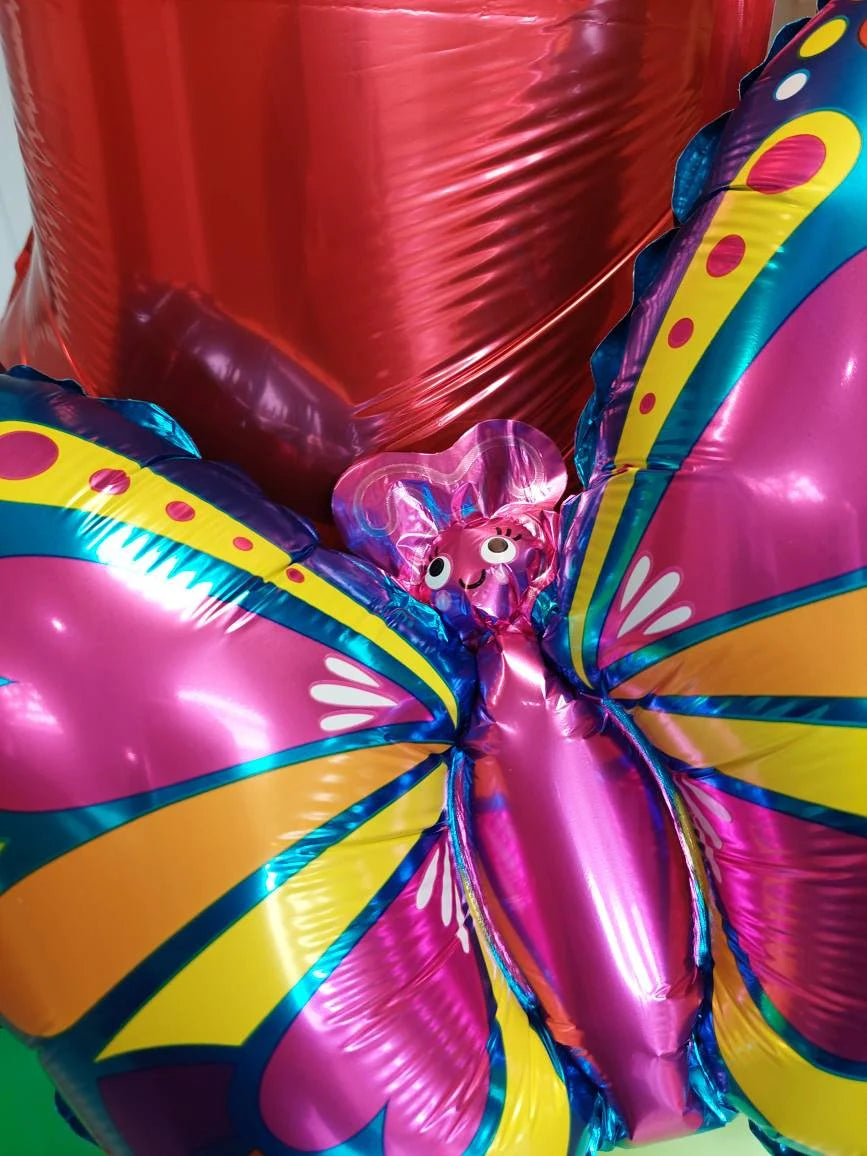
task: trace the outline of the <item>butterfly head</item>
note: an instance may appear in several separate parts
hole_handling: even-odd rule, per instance
[[[545,435],[519,422],[493,420],[478,424],[447,450],[434,454],[381,454],[354,465],[339,481],[334,496],[335,518],[350,549],[376,563],[419,599],[435,608],[466,637],[529,612],[537,592],[552,579],[555,559],[555,508],[565,488],[566,474],[560,451]]]
[[[437,609],[465,633],[510,621],[529,608],[538,589],[550,579],[554,550],[549,518],[524,511],[492,520],[478,518],[450,525],[432,541],[421,573],[413,588],[414,595]]]

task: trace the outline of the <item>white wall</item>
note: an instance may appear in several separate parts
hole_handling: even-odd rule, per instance
[[[26,240],[30,225],[30,215],[27,192],[15,128],[4,61],[0,52],[0,314],[3,309],[14,278],[14,263]]]

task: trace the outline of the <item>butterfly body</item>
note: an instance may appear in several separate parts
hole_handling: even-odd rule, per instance
[[[687,1047],[701,1003],[701,984],[693,952],[690,884],[674,823],[647,768],[636,761],[634,748],[596,703],[579,698],[542,662],[538,638],[526,627],[508,626],[482,644],[478,653],[480,692],[465,744],[472,763],[468,818],[484,906],[543,1008],[550,1033],[592,1071],[607,1092],[633,1140],[647,1142],[694,1132],[703,1124],[702,1110],[690,1093]]]
[[[575,693],[546,661],[531,616],[535,601],[557,572],[556,519],[546,504],[545,485],[554,492],[560,464],[528,484],[519,456],[535,450],[547,467],[557,453],[536,431],[490,423],[460,441],[450,453],[465,466],[454,479],[454,497],[429,503],[440,512],[423,537],[418,528],[402,543],[401,511],[414,512],[414,477],[451,477],[443,457],[384,455],[354,468],[338,488],[338,512],[357,549],[365,550],[351,519],[363,517],[366,487],[391,480],[394,517],[390,538],[408,562],[397,576],[416,597],[433,605],[476,655],[478,689],[459,751],[451,806],[467,884],[502,963],[524,997],[536,1003],[551,1036],[604,1091],[617,1127],[632,1140],[644,1143],[694,1132],[705,1126],[705,1108],[691,1088],[691,1048],[703,995],[703,978],[696,956],[696,916],[692,878],[666,798],[629,736],[599,702]],[[512,459],[498,468],[496,498],[489,496],[478,463],[508,446]]]

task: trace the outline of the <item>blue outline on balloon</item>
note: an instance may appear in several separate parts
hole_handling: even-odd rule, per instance
[[[101,405],[107,409],[117,412],[127,421],[154,434],[186,455],[201,459],[202,455],[188,432],[162,407],[154,403],[127,399],[101,398]],[[31,386],[46,385],[52,394],[57,390],[80,397],[86,397],[84,389],[74,379],[54,379],[28,365],[16,365],[3,372],[10,378],[27,381]],[[25,406],[40,392],[35,390],[21,398]]]
[[[694,938],[693,949],[697,965],[702,974],[703,996],[687,1047],[690,1085],[702,1110],[704,1119],[702,1131],[714,1128],[731,1120],[734,1114],[728,1109],[723,1095],[712,1077],[708,1064],[708,1057],[712,1057],[717,1068],[722,1062],[715,1036],[704,1027],[710,1016],[710,1003],[713,983],[709,909],[699,873],[694,860],[694,852],[685,835],[675,801],[681,797],[662,757],[643,734],[622,704],[605,699],[603,706],[638,750],[664,798],[675,829],[688,871],[693,907]]]
[[[554,664],[579,690],[594,693],[593,689],[579,678],[572,663],[571,650],[571,634],[568,621],[569,606],[589,538],[603,494],[601,487],[567,500],[562,510],[558,538],[557,564],[553,583],[542,591],[533,608],[531,620],[541,639],[544,651]],[[579,536],[576,542],[571,542],[572,527],[577,527]],[[573,547],[569,550],[563,548],[566,542]]]
[[[798,722],[832,726],[867,726],[867,698],[814,697],[792,698],[761,695],[682,696],[672,695],[649,695],[631,700],[619,700],[629,709],[638,706],[648,709],[698,717],[726,717],[747,721]]]
[[[679,230],[673,229],[654,241],[637,255],[633,270],[633,306],[629,313],[621,320],[591,356],[591,368],[596,387],[580,414],[576,431],[573,460],[582,486],[586,493],[597,466],[602,446],[601,426],[603,419],[609,414],[613,399],[613,391],[628,344],[632,319],[639,302],[659,277],[675,242],[681,235]]]
[[[470,757],[459,747],[450,752],[448,767],[446,813],[452,852],[466,895],[474,892],[462,842],[455,800],[460,797],[466,814],[470,805],[472,766]],[[495,963],[512,993],[528,1017],[542,1021],[538,1000],[531,988],[523,983],[516,967],[507,961],[490,929],[482,922],[481,930]],[[595,1082],[595,1074],[588,1073]],[[547,1032],[543,1030],[543,1038],[547,1037]],[[470,832],[466,837],[470,842]]]
[[[700,1008],[695,1027],[688,1045],[687,1052],[690,1086],[704,1108],[705,1124],[701,1131],[708,1131],[731,1122],[737,1116],[737,1110],[732,1107],[726,1088],[725,1077],[726,1070],[714,1032],[711,1002],[709,998]]]
[[[706,784],[734,797],[785,815],[854,836],[867,838],[867,817],[799,799],[793,796],[760,787],[728,775],[716,768],[696,768],[669,758],[672,769],[693,781]]]
[[[763,1131],[751,1118],[748,1122],[749,1131],[761,1146],[772,1156],[787,1156],[787,1154],[795,1152],[795,1147],[777,1141]],[[799,1146],[798,1151],[802,1153],[807,1153],[807,1156],[815,1156]],[[821,1156],[821,1154],[814,1155]]]
[[[606,698],[603,702],[603,710],[610,714],[642,757],[644,763],[663,795],[667,809],[676,829],[679,843],[687,866],[693,903],[693,918],[695,926],[694,948],[697,965],[706,975],[711,963],[709,912],[699,874],[693,859],[693,852],[682,831],[676,805],[679,793],[659,753],[637,726],[627,710],[620,703]]]

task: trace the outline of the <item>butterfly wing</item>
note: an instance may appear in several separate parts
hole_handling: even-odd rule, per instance
[[[552,1152],[566,1151],[573,1124],[567,1086],[507,989],[498,989],[455,896],[449,922],[417,900],[436,857],[445,871],[443,757],[454,740],[473,680],[465,654],[445,637],[439,619],[369,567],[320,548],[306,523],[271,505],[233,471],[203,463],[157,410],[113,409],[36,375],[0,378],[0,587],[5,625],[0,637],[0,1015],[36,1045],[43,1062],[92,1133],[111,1151],[231,1153],[309,1151],[327,1135],[344,1142],[334,1088],[353,1088],[352,1115],[372,1138],[387,1107],[388,1125],[364,1151],[408,1152],[405,1136],[449,1104],[455,1133],[449,1152],[497,1150],[495,1137],[542,1129]],[[406,1050],[415,1077],[409,1084],[372,1058]],[[553,1106],[541,1125],[528,1119],[527,1096],[542,1088]],[[378,1043],[360,1057],[346,1041],[347,1022]],[[287,1131],[285,1112],[322,1123]]]
[[[702,842],[714,892],[715,1030],[732,1091],[766,1129],[817,1151],[858,1151],[867,1105],[867,1008],[861,979],[867,923],[867,796],[863,656],[867,639],[867,462],[860,447],[867,393],[860,301],[867,268],[863,134],[867,121],[867,34],[856,4],[830,3],[759,76],[727,126],[689,223],[671,241],[662,266],[632,316],[618,375],[597,404],[590,484],[569,516],[561,655],[568,649],[576,677],[620,706],[664,755]]]

